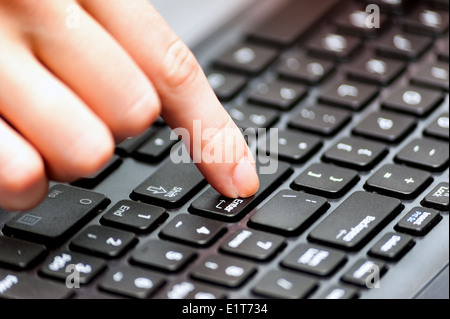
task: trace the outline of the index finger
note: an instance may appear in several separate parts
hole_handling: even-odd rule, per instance
[[[224,109],[211,88],[204,73],[193,54],[172,30],[148,0],[120,0],[112,1],[92,0],[84,1],[80,4],[101,23],[131,55],[155,86],[163,105],[162,116],[168,125],[174,129],[179,128],[186,129],[189,134],[189,149],[196,165],[211,185],[225,197],[249,197],[257,191],[259,184],[253,157],[241,133],[229,115]],[[202,138],[199,144],[199,133]]]

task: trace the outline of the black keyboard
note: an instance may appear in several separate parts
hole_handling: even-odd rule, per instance
[[[116,153],[103,172],[70,185],[53,183],[45,200],[36,209],[17,214],[0,210],[0,298],[148,298],[167,299],[222,298],[296,298],[426,298],[434,295],[425,287],[435,278],[448,290],[449,231],[449,71],[448,0],[424,1],[328,1],[293,1],[249,31],[233,28],[223,31],[227,36],[210,39],[197,54],[217,95],[238,126],[243,129],[265,129],[251,146],[258,158],[277,164],[274,173],[260,175],[260,189],[254,196],[244,199],[226,199],[210,187],[192,163],[174,164],[168,155],[183,146],[170,138],[171,131],[161,119],[143,134],[117,145]],[[380,28],[367,28],[365,8],[372,2],[381,8]]]

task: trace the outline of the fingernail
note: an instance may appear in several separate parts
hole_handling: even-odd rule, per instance
[[[233,185],[236,192],[238,196],[244,198],[252,196],[258,190],[259,186],[259,181],[255,166],[250,161],[246,156],[240,162],[235,168],[233,174]]]

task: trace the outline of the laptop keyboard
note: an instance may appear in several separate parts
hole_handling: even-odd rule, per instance
[[[210,187],[192,163],[175,164],[167,155],[180,149],[179,142],[170,139],[171,130],[160,120],[140,136],[117,145],[116,154],[105,169],[97,175],[69,185],[53,183],[45,200],[35,209],[17,215],[0,210],[0,298],[284,298],[412,298],[420,292],[408,287],[398,292],[393,287],[420,277],[423,285],[448,264],[449,156],[448,92],[449,74],[448,1],[348,1],[336,7],[336,1],[328,0],[318,6],[309,1],[293,1],[254,30],[241,37],[218,56],[209,57],[205,69],[211,85],[240,129],[279,129],[258,135],[258,143],[250,146],[259,154],[278,160],[276,172],[260,175],[260,189],[253,197],[244,199],[226,199]],[[367,28],[364,10],[371,2],[381,7],[380,28]],[[439,255],[444,264],[428,268],[431,274],[425,278],[416,274],[425,271],[422,260]],[[379,282],[372,280],[376,271]],[[276,151],[268,146],[277,143]]]

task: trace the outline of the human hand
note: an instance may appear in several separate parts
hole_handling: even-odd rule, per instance
[[[212,186],[226,197],[248,197],[255,193],[259,185],[253,158],[241,133],[217,99],[193,54],[175,34],[147,0],[48,0],[44,1],[26,0],[0,0],[0,206],[8,210],[26,210],[37,204],[47,193],[49,179],[68,182],[93,174],[107,162],[113,153],[115,142],[143,132],[160,114],[171,128],[183,127],[190,133],[190,145],[192,154],[194,121],[200,120],[202,131],[217,129],[217,134],[201,141],[201,149],[215,147],[224,154],[233,152],[236,160],[230,163],[207,162],[202,160],[197,166]],[[75,20],[67,20],[70,14],[74,15]]]

